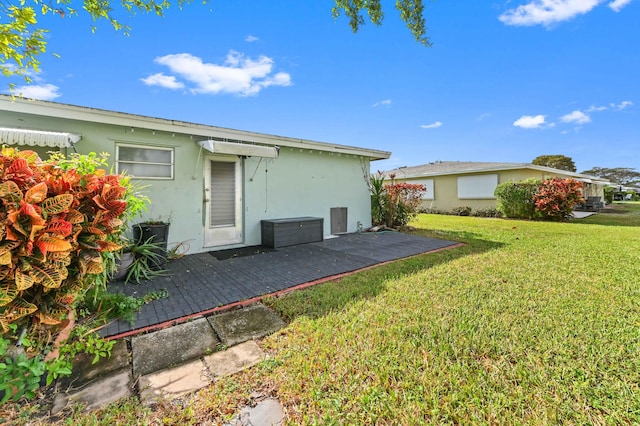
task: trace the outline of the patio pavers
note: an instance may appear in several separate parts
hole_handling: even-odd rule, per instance
[[[151,302],[140,309],[134,324],[123,321],[116,321],[103,328],[100,333],[103,337],[123,335],[149,329],[204,312],[211,312],[215,309],[278,292],[303,284],[354,271],[382,263],[457,245],[455,242],[394,232],[346,234],[319,242],[279,248],[275,250],[257,254],[219,260],[209,253],[191,254],[167,263],[167,274],[150,281],[138,284],[115,282],[109,284],[109,291],[136,296],[141,296],[153,291],[167,290],[169,297]]]

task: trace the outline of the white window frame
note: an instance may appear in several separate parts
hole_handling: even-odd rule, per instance
[[[154,165],[166,167],[166,166],[170,166],[170,176],[164,177],[152,176],[154,177],[133,175],[131,176],[137,179],[164,180],[173,180],[174,178],[175,160],[174,162],[175,151],[173,147],[161,147],[157,146],[141,145],[122,143],[116,143],[116,159],[115,163],[116,169],[116,173],[119,174],[127,168],[120,165],[133,164],[141,164],[153,166]],[[122,147],[146,150],[167,151],[171,153],[170,159],[170,163],[148,163],[133,161],[120,161],[120,148]]]
[[[494,192],[498,184],[498,174],[481,174],[483,175],[461,176],[457,178],[458,199],[496,199]]]
[[[435,193],[434,189],[435,187],[434,183],[434,179],[428,178],[430,179],[420,179],[408,180],[407,183],[418,184],[425,185],[426,191],[421,198],[424,200],[435,200]]]

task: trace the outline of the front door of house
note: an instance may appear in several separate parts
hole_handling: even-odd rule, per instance
[[[242,227],[242,165],[240,157],[205,157],[205,211],[206,215],[205,226],[205,246],[209,247],[236,244],[243,242]]]

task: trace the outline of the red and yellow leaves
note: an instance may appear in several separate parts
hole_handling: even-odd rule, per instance
[[[4,182],[0,183],[0,198],[9,200],[13,202],[18,202],[23,199],[23,194],[19,187],[14,181],[9,180]]]
[[[5,306],[12,302],[18,295],[18,291],[14,284],[9,280],[3,280],[0,284],[0,306]]]
[[[0,322],[8,324],[17,320],[18,319],[31,314],[38,310],[37,306],[22,299],[17,297],[8,304],[4,306],[3,312],[0,316]]]
[[[60,214],[66,211],[70,208],[74,201],[74,195],[66,193],[58,195],[48,198],[42,202],[41,206],[43,210],[47,215],[51,215]]]
[[[78,211],[73,209],[69,209],[66,213],[65,218],[65,220],[72,224],[83,224],[86,218],[85,215]]]
[[[15,276],[15,284],[18,291],[23,291],[33,286],[37,282],[31,275],[23,273],[19,271],[16,271]]]
[[[59,269],[34,266],[30,272],[30,276],[38,283],[44,287],[49,289],[54,288],[59,288],[63,280],[66,276],[66,274],[63,274]]]
[[[24,158],[16,158],[11,164],[5,171],[6,174],[10,176],[19,180],[24,180],[34,175],[34,173],[29,166],[28,161]]]
[[[124,246],[108,241],[97,241],[98,246],[100,247],[100,251],[103,252],[111,252],[120,250]]]
[[[45,232],[54,234],[60,237],[66,237],[70,235],[72,231],[72,225],[69,221],[60,219],[56,219],[49,222],[44,230]]]
[[[44,201],[47,195],[47,186],[45,182],[41,182],[28,189],[24,195],[24,199],[26,203],[35,204],[42,203],[40,202]]]
[[[72,249],[71,245],[68,241],[61,239],[53,237],[47,236],[41,236],[35,243],[36,247],[44,254],[48,252],[55,252],[68,251]]]

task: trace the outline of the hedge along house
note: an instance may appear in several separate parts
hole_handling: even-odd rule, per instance
[[[188,254],[226,248],[260,245],[262,241],[261,224],[263,220],[290,218],[317,218],[323,236],[357,231],[359,225],[366,227],[371,225],[370,198],[368,183],[370,161],[389,158],[389,152],[256,133],[50,102],[18,99],[0,95],[0,143],[36,150],[44,159],[51,150],[86,154],[92,152],[108,152],[115,172],[126,172],[147,187],[145,193],[151,200],[149,210],[141,220],[170,221],[169,247],[182,243]]]
[[[384,172],[385,176],[395,175],[395,181],[402,182],[419,183],[425,185],[427,189],[420,207],[427,210],[450,211],[457,207],[466,206],[470,207],[474,210],[496,208],[497,204],[494,192],[498,184],[510,181],[520,181],[531,178],[542,180],[555,177],[564,178],[572,178],[584,183],[583,196],[588,197],[595,196],[604,197],[604,188],[609,183],[599,178],[567,171],[524,163],[474,162],[439,161],[411,167],[403,167]]]

